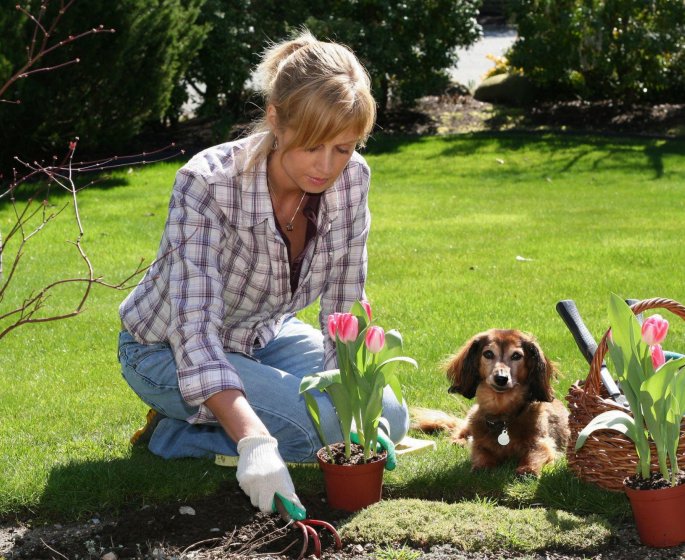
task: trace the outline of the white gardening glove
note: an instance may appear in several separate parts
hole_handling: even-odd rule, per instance
[[[293,483],[286,466],[277,448],[277,440],[270,436],[248,436],[238,440],[237,449],[239,456],[236,477],[241,488],[250,498],[252,504],[257,507],[264,513],[274,512],[274,496],[277,492],[290,501],[298,508],[304,509],[295,492]]]

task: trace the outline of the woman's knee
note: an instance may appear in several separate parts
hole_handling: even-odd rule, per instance
[[[135,342],[129,334],[124,332],[120,335],[119,354],[119,359],[122,369],[122,375],[128,384],[138,397],[149,406],[166,416],[183,420],[196,412],[198,407],[191,407],[186,403],[181,395],[178,383],[175,361],[171,350],[167,344],[142,344]]]
[[[384,389],[383,402],[383,409],[382,418],[384,418],[387,424],[386,428],[389,430],[388,437],[396,444],[405,437],[409,429],[410,421],[408,406],[404,398],[400,404],[389,386]]]

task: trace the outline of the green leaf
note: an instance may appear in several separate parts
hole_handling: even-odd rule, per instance
[[[369,319],[364,308],[358,299],[350,308],[350,313],[356,316],[358,320],[359,330],[360,333],[366,329],[370,323]]]
[[[391,358],[384,361],[377,366],[377,370],[380,370],[385,367],[389,364],[393,363],[402,362],[407,363],[412,365],[418,369],[418,364],[414,359],[407,357],[400,356],[398,357]]]
[[[677,466],[677,450],[680,437],[680,425],[683,413],[679,399],[683,393],[683,389],[677,386],[684,383],[677,375],[680,369],[685,363],[685,359],[668,361],[656,372],[642,383],[640,396],[645,420],[648,430],[654,441],[661,473],[667,480],[669,476],[669,463],[671,472]],[[646,358],[651,361],[651,356]]]
[[[622,411],[616,410],[612,410],[603,413],[597,416],[579,433],[575,447],[576,451],[583,447],[589,435],[598,430],[614,430],[624,434],[635,442],[637,431],[634,418]]]
[[[386,382],[391,388],[398,402],[402,403],[403,397],[402,392],[402,388],[399,380],[396,375],[392,373],[388,373],[384,376],[386,377]]]
[[[304,397],[307,409],[311,417],[318,434],[322,442],[327,446],[330,443],[326,441],[321,425],[320,409],[316,400],[312,395],[308,393],[304,393]]]
[[[385,333],[385,344],[382,350],[378,353],[377,358],[378,362],[382,362],[393,357],[401,355],[403,342],[401,334],[395,330],[390,330]]]
[[[337,383],[341,383],[341,376],[339,368],[307,375],[302,378],[299,388],[299,394],[303,394],[307,391],[316,390],[323,392],[330,386]]]

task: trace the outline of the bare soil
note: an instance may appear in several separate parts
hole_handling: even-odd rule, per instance
[[[28,516],[0,519],[0,558],[9,559],[147,559],[212,559],[257,556],[288,559],[297,558],[302,547],[301,534],[276,516],[258,513],[236,485],[227,485],[212,495],[187,501],[128,508],[115,514],[105,511],[79,523],[37,524]],[[642,135],[665,138],[685,136],[685,105],[664,105],[648,107],[627,107],[609,103],[586,104],[577,102],[520,109],[508,109],[479,102],[457,89],[444,95],[422,99],[413,111],[390,111],[378,124],[384,133],[418,135],[510,130],[587,132],[616,135]],[[664,559],[685,558],[685,546],[666,549],[651,549],[640,545],[632,520],[615,527],[615,541],[592,557],[596,559]],[[421,558],[433,560],[446,558],[465,559],[526,558],[530,560],[580,560],[581,556],[555,551],[526,555],[512,552],[482,553],[465,553],[447,546],[438,546],[427,550],[414,543],[405,544]],[[335,525],[344,520],[347,514],[327,507],[322,487],[297,489],[311,517],[325,520]],[[324,532],[322,536],[323,559],[376,558],[374,543],[345,543],[342,551],[333,551],[333,540]],[[189,152],[205,143],[208,124],[196,121],[187,123],[173,133]],[[385,489],[383,498],[391,498]]]
[[[244,494],[233,485],[228,485],[212,495],[187,501],[130,508],[115,515],[97,515],[78,523],[41,525],[28,520],[3,522],[0,526],[0,558],[9,560],[22,559],[92,559],[115,560],[131,559],[160,560],[182,559],[211,560],[258,557],[291,560],[299,557],[303,544],[300,532],[274,514],[268,515],[257,512]],[[567,551],[548,551],[524,554],[510,551],[484,552],[465,552],[448,545],[423,547],[418,543],[402,543],[397,545],[425,560],[485,560],[504,559],[537,560],[602,560],[607,559],[636,560],[661,560],[685,558],[685,546],[662,549],[649,548],[641,545],[633,524],[629,521],[614,528],[615,539],[605,548],[592,555],[576,555]],[[380,551],[371,543],[343,542],[342,550],[336,551],[330,533],[320,530],[322,557],[326,560],[375,559]],[[328,508],[321,488],[298,490],[311,518],[323,519],[338,527],[348,514]],[[314,545],[310,543],[307,554],[312,555]],[[385,490],[383,499],[392,499]]]

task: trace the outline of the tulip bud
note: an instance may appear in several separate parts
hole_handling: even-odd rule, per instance
[[[360,302],[366,313],[369,320],[370,322],[372,318],[372,313],[370,303],[367,301],[362,300]]]
[[[336,339],[336,334],[338,330],[338,319],[341,314],[339,313],[334,313],[329,315],[327,320],[328,330],[329,335],[334,342]]]
[[[342,342],[347,342],[356,340],[358,333],[358,318],[350,313],[341,313],[337,320],[337,337]]]
[[[643,341],[650,346],[658,345],[664,340],[668,331],[669,323],[660,314],[655,314],[646,319],[645,320],[642,325],[641,333]]]
[[[366,347],[369,351],[374,354],[379,352],[383,348],[385,340],[385,334],[383,328],[376,326],[372,326],[367,329],[365,340]]]
[[[661,345],[657,344],[650,347],[652,363],[655,371],[665,363],[665,356]]]

